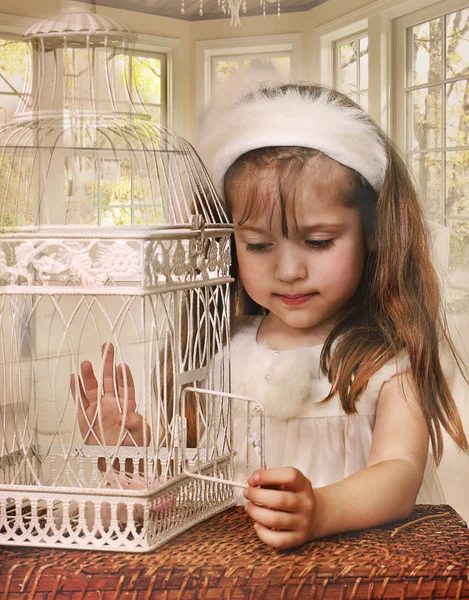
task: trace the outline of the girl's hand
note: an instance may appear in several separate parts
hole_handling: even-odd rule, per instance
[[[71,378],[70,384],[73,399],[78,405],[78,421],[81,434],[86,444],[93,445],[101,444],[114,446],[119,444],[128,446],[136,444],[140,446],[144,444],[144,422],[142,416],[136,412],[135,391],[134,383],[130,369],[127,364],[119,365],[114,373],[114,347],[111,343],[102,345],[102,353],[104,360],[102,390],[102,394],[98,394],[100,388],[91,364],[88,360],[81,363],[82,380],[74,373]],[[150,443],[150,428],[146,424],[146,443]],[[77,380],[79,384],[79,390],[75,389]],[[124,423],[124,410],[126,413]]]
[[[254,527],[259,538],[267,544],[279,549],[297,547],[311,538],[313,533],[313,524],[315,508],[315,495],[310,481],[297,469],[290,467],[279,468],[256,471],[248,480],[249,487],[245,489],[244,496],[250,501],[245,506],[245,510],[255,521]]]

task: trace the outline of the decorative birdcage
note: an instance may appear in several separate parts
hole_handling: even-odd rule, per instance
[[[149,551],[187,528],[234,503],[231,405],[233,397],[229,393],[229,274],[231,225],[201,162],[189,143],[155,122],[130,92],[129,70],[134,34],[125,26],[81,4],[32,26],[23,37],[31,43],[32,68],[28,88],[12,121],[0,129],[1,228],[0,233],[1,368],[0,375],[0,544],[139,551]],[[124,180],[127,186],[126,202],[119,196]],[[112,197],[103,203],[102,194],[105,187]],[[141,424],[132,430],[129,418]]]

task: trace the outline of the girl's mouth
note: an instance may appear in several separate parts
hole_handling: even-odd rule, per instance
[[[309,294],[303,295],[276,295],[284,304],[291,306],[297,306],[303,304],[312,298],[317,292]]]

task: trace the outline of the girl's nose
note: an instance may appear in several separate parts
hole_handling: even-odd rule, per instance
[[[289,283],[299,279],[305,279],[307,274],[307,270],[305,262],[301,252],[294,248],[289,248],[283,247],[278,254],[278,258],[275,269],[275,275],[278,280]]]

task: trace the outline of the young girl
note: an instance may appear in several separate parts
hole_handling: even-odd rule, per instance
[[[232,341],[232,392],[257,398],[264,406],[266,419],[266,470],[258,470],[248,480],[245,509],[252,518],[259,538],[275,548],[288,548],[334,533],[371,527],[408,516],[417,502],[436,503],[444,502],[428,441],[438,464],[442,454],[442,426],[462,450],[468,451],[468,443],[439,360],[439,340],[444,340],[456,356],[445,329],[437,278],[430,260],[428,234],[417,196],[404,164],[388,140],[363,110],[343,94],[315,84],[265,84],[221,107],[208,111],[204,118],[198,148],[235,225],[234,288],[234,335]],[[245,461],[246,432],[235,424],[235,445],[238,463]],[[97,382],[88,363],[83,373],[84,397]],[[144,426],[134,413],[126,425],[136,439]]]

